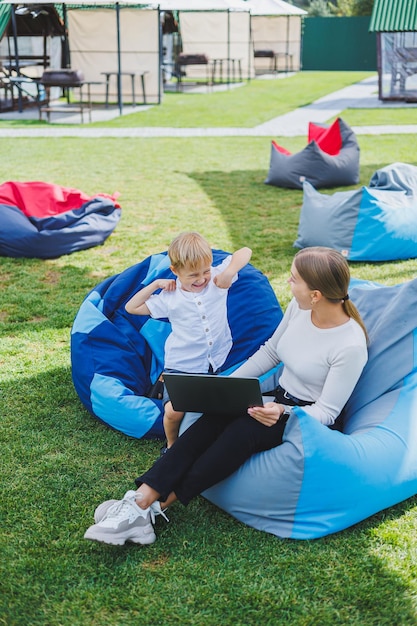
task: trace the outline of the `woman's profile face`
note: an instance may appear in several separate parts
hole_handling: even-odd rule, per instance
[[[291,268],[290,275],[288,281],[292,293],[301,309],[311,309],[311,304],[312,290],[308,286],[306,282],[302,279],[297,270],[293,261]]]

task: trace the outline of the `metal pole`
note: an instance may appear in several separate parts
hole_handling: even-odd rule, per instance
[[[230,89],[230,60],[231,56],[230,39],[230,9],[227,9],[227,18],[228,16],[227,31],[228,38],[227,45],[227,79],[228,89]]]
[[[65,68],[70,68],[71,66],[70,52],[68,38],[68,17],[66,4],[64,3],[62,6],[63,11],[64,33],[64,64]]]
[[[252,60],[254,57],[254,45],[253,41],[252,20],[252,15],[249,11],[249,37],[248,70],[248,81],[251,81]]]
[[[18,77],[20,74],[19,60],[18,47],[17,28],[15,10],[15,5],[12,5],[11,10],[11,14],[13,34],[14,47],[15,65],[15,70]],[[22,113],[23,109],[21,88],[21,84],[17,84],[18,94],[18,109],[19,113]]]
[[[120,30],[120,7],[118,2],[116,2],[116,11],[117,33],[117,59],[118,69],[117,82],[118,100],[119,114],[122,115],[123,108],[122,99],[122,94],[121,73],[122,69],[121,62],[121,53]]]
[[[286,51],[285,62],[286,72],[288,75],[289,63],[289,53],[290,25],[290,17],[288,14],[287,19],[287,27],[286,46]]]
[[[158,13],[157,17],[158,21],[158,104],[161,104],[162,95],[163,91],[163,70],[162,66],[163,60],[163,54],[162,33],[161,12],[158,4]],[[173,68],[171,65],[171,72]]]

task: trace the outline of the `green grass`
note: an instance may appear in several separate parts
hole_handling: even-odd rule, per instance
[[[252,127],[265,122],[275,117],[286,113],[298,107],[307,105],[330,92],[352,84],[372,75],[368,72],[347,72],[343,73],[323,72],[302,72],[286,78],[266,80],[252,80],[241,87],[222,92],[216,92],[204,94],[180,93],[165,93],[162,105],[147,111],[117,118],[105,125],[113,127],[133,126],[208,127]]]
[[[0,623],[9,626],[115,626],[170,624],[212,626],[275,625],[298,626],[409,626],[417,624],[417,498],[410,499],[340,533],[314,541],[286,541],[244,526],[200,497],[187,508],[174,504],[169,513],[170,523],[157,519],[157,543],[147,548],[134,547],[112,548],[83,541],[83,533],[92,522],[93,508],[104,499],[121,496],[132,484],[132,480],[157,457],[161,442],[131,439],[100,424],[83,408],[72,386],[69,346],[70,326],[85,294],[101,280],[119,272],[152,253],[164,250],[174,235],[184,229],[197,228],[216,246],[230,251],[246,244],[254,248],[253,263],[268,275],[283,307],[289,302],[287,278],[293,255],[302,195],[300,191],[274,188],[263,184],[268,169],[270,144],[267,138],[109,139],[0,139],[2,180],[42,180],[81,189],[87,193],[119,191],[123,218],[105,245],[52,260],[0,258],[0,399],[2,496],[1,500]],[[409,136],[358,136],[361,150],[361,184],[367,184],[375,169],[399,160],[417,165],[414,145]],[[351,264],[352,275],[392,284],[416,277],[417,260],[386,263]],[[290,151],[299,149],[306,143],[304,138],[281,138]]]
[[[376,109],[346,109],[339,114],[350,126],[364,126],[395,125],[417,125],[417,106],[406,108],[397,107]]]

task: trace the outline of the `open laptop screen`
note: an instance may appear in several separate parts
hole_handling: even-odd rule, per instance
[[[256,377],[239,378],[235,377],[209,375],[176,373],[164,373],[164,381],[174,410],[207,413],[218,415],[231,415],[245,413],[250,406],[264,406],[259,381]]]

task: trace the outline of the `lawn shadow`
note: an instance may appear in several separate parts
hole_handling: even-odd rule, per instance
[[[3,303],[7,302],[7,313],[5,304],[0,321],[4,324],[6,333],[12,326],[14,334],[26,331],[31,327],[37,331],[47,328],[61,329],[71,326],[78,309],[88,292],[108,276],[102,276],[86,268],[80,268],[68,261],[64,265],[60,263],[52,263],[39,259],[2,257],[0,260],[2,276],[2,297]]]
[[[283,189],[264,184],[266,176],[265,170],[240,170],[229,172],[211,170],[204,172],[188,172],[188,176],[197,183],[219,210],[227,227],[235,249],[245,245],[253,246],[255,262],[261,260],[267,263],[268,258],[277,257],[277,248],[282,256],[284,250],[289,259],[294,254],[293,243],[296,237],[303,191]]]

